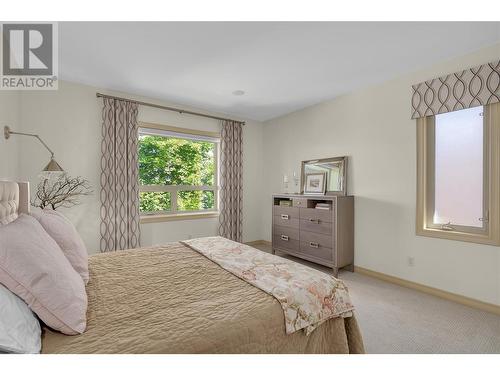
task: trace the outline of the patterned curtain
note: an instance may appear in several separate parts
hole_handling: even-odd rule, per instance
[[[220,154],[220,200],[219,235],[238,242],[242,242],[242,200],[243,192],[242,169],[242,130],[243,124],[235,121],[223,121],[222,124]]]
[[[138,126],[137,121],[138,105],[135,103],[113,99],[104,98],[102,116],[101,167],[101,189],[100,193],[101,209],[101,224],[100,229],[101,235],[100,246],[101,252],[113,251],[138,247],[140,243],[139,208],[138,156]]]

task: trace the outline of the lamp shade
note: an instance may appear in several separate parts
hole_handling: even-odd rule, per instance
[[[43,172],[64,172],[63,168],[56,162],[54,158],[51,158],[50,162],[47,165],[43,170]]]

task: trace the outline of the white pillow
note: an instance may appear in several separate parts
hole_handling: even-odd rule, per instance
[[[35,218],[22,213],[15,221],[0,227],[0,283],[26,302],[33,312],[48,326],[65,334],[72,335],[83,333],[86,327],[87,295],[84,282],[80,276],[73,268],[55,241],[49,235]]]
[[[39,222],[45,230],[55,241],[59,246],[70,263],[73,267],[80,275],[85,283],[86,285],[89,279],[88,260],[88,253],[83,241],[73,224],[64,216],[60,212],[46,208],[38,212],[33,212],[32,214]]]
[[[41,328],[38,320],[24,301],[0,284],[0,352],[15,353],[39,353],[41,349]]]

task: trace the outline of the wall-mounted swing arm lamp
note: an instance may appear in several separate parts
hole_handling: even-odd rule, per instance
[[[62,168],[56,161],[54,158],[54,153],[40,137],[36,134],[17,132],[12,131],[9,126],[4,126],[4,135],[5,139],[9,139],[11,135],[16,135],[27,136],[35,138],[48,150],[51,155],[51,159],[47,165],[43,170],[43,172],[54,173],[61,172],[65,172]]]

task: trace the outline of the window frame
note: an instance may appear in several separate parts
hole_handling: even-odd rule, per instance
[[[171,201],[171,210],[140,212],[140,219],[141,223],[151,223],[163,221],[217,217],[219,214],[219,194],[220,188],[219,183],[220,163],[219,165],[220,154],[220,133],[182,128],[167,125],[143,122],[139,122],[138,127],[138,138],[142,129],[159,131],[158,136],[162,136],[161,131],[172,134],[164,134],[163,136],[175,138],[175,134],[182,135],[178,138],[185,138],[195,140],[199,137],[201,138],[197,140],[213,142],[215,145],[215,152],[214,159],[216,166],[216,172],[214,178],[214,186],[205,185],[201,186],[189,185],[143,185],[139,183],[139,192],[169,192]],[[181,191],[214,191],[214,209],[181,211],[177,210],[177,193]],[[208,140],[205,138],[211,138],[214,140]],[[181,137],[185,135],[190,137]]]
[[[484,155],[483,162],[483,211],[484,215],[482,228],[456,225],[437,224],[433,223],[434,209],[434,173],[435,151],[434,144],[435,116],[428,116],[417,119],[417,201],[416,234],[421,236],[434,237],[453,240],[500,246],[500,184],[499,179],[500,157],[500,102],[484,106],[483,117],[484,115],[483,148]]]

